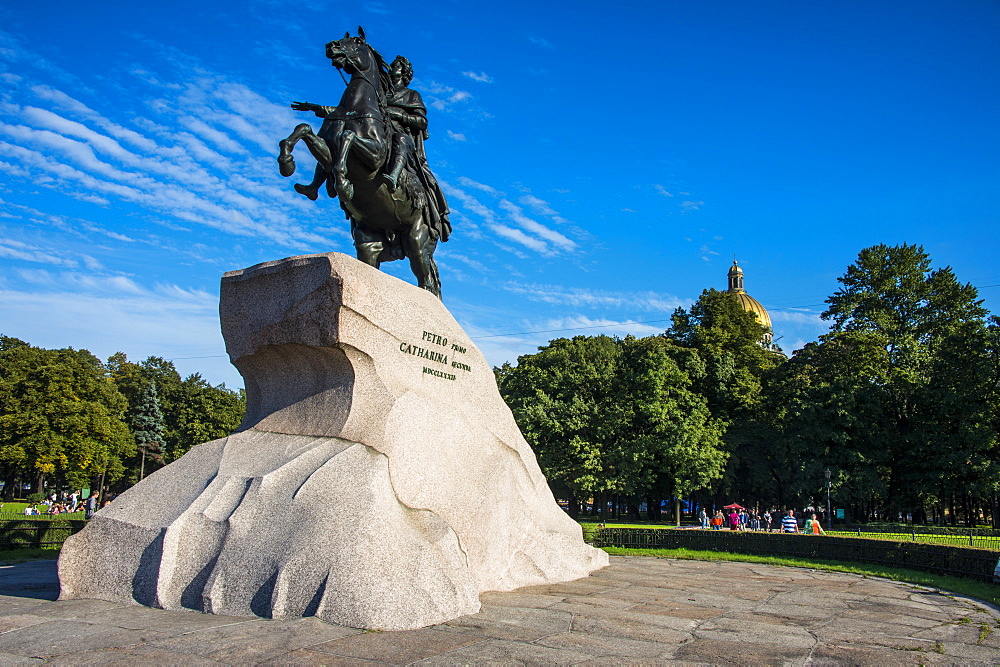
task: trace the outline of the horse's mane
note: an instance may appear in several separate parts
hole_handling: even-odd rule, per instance
[[[378,86],[380,90],[382,100],[385,100],[393,89],[392,81],[389,72],[389,68],[383,56],[373,47],[369,45],[368,46],[375,59],[379,74],[379,82]]]

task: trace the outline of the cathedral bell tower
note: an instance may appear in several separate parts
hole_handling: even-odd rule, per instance
[[[765,308],[755,299],[746,293],[744,286],[744,272],[735,259],[732,266],[728,272],[728,286],[727,293],[735,295],[744,311],[753,313],[761,324],[768,329],[761,343],[766,347],[771,348],[773,335],[771,320]]]

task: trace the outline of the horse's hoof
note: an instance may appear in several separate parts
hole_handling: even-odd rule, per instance
[[[318,191],[316,188],[312,188],[308,186],[296,183],[293,187],[294,187],[295,191],[305,196],[312,201],[316,201],[318,197]]]
[[[285,177],[288,177],[295,173],[296,167],[294,157],[290,155],[282,155],[277,158],[280,174]]]

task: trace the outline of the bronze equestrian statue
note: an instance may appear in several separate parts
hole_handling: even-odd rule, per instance
[[[318,162],[311,184],[293,186],[297,192],[315,201],[323,184],[329,197],[337,197],[350,222],[358,259],[378,268],[383,261],[407,258],[420,286],[441,298],[441,286],[433,253],[439,241],[447,241],[451,231],[446,200],[427,163],[423,144],[427,136],[426,109],[418,92],[408,87],[414,73],[408,60],[398,55],[390,66],[366,41],[361,27],[356,37],[349,36],[326,44],[326,54],[333,65],[351,75],[340,103],[334,107],[294,101],[292,109],[311,112],[324,120],[318,134],[307,124],[299,124],[289,137],[279,142],[278,168],[284,177],[296,172],[292,149],[301,138]]]

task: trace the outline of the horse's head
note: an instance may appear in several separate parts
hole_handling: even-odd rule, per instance
[[[363,72],[371,69],[376,63],[371,49],[365,40],[365,35],[363,29],[358,27],[358,36],[352,37],[347,31],[342,39],[329,42],[326,46],[326,55],[331,61],[332,65],[351,74]]]

